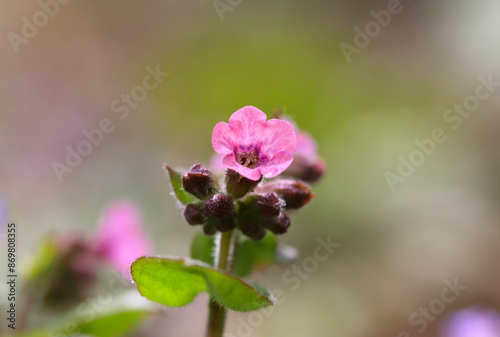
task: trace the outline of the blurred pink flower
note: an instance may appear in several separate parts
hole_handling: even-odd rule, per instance
[[[212,144],[215,152],[224,155],[223,163],[224,167],[231,169],[251,180],[256,181],[262,177],[269,178],[277,176],[289,167],[293,160],[293,153],[296,148],[296,136],[291,124],[283,120],[273,119],[266,121],[267,115],[253,106],[246,106],[235,112],[229,119],[229,123],[221,122],[215,126],[212,136]]]
[[[117,201],[112,203],[105,209],[102,217],[99,222],[94,241],[95,245],[96,251],[120,273],[126,278],[130,278],[130,266],[134,260],[141,256],[152,253],[151,244],[143,231],[141,214],[138,208],[134,203],[126,201]]]
[[[473,307],[462,310],[450,315],[444,326],[444,337],[500,337],[500,314],[492,310],[478,307]]]
[[[210,160],[209,167],[212,171],[216,171],[223,172],[225,168],[224,167],[223,162],[225,155],[220,154],[218,153],[214,153],[211,158]]]

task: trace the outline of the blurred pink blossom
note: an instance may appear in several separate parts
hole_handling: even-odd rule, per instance
[[[318,156],[317,144],[314,138],[307,132],[299,129],[295,122],[291,118],[281,115],[279,118],[289,122],[292,125],[297,136],[297,145],[296,150],[293,154],[294,160],[285,173],[310,183],[318,181],[324,174],[326,170],[326,165],[323,159]]]
[[[221,122],[215,126],[212,136],[212,144],[215,151],[220,154],[225,155],[223,162],[224,167],[231,169],[251,180],[257,181],[262,177],[271,178],[280,174],[289,167],[293,160],[293,153],[296,148],[296,136],[291,124],[283,120],[273,119],[266,121],[267,115],[253,106],[246,106],[235,112],[229,119],[229,123]]]
[[[224,167],[223,162],[225,155],[220,154],[218,153],[214,153],[211,158],[210,160],[209,167],[211,170],[216,171],[223,172],[225,168]]]
[[[297,147],[294,153],[295,156],[301,156],[308,159],[310,161],[315,161],[317,158],[317,146],[316,142],[310,134],[304,131],[300,130],[296,130],[297,140]]]
[[[120,273],[126,278],[130,278],[130,266],[134,260],[141,256],[152,253],[151,244],[143,230],[142,220],[140,210],[134,203],[122,200],[111,203],[104,211],[97,228],[94,241],[96,251]]]

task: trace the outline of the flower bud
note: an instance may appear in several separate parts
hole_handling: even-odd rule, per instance
[[[206,217],[222,218],[233,215],[235,210],[232,198],[226,195],[222,194],[216,194],[206,201],[205,211]]]
[[[285,207],[288,209],[295,209],[300,208],[306,205],[314,196],[309,187],[303,182],[290,179],[285,180],[278,180],[269,182],[263,185],[257,192],[265,192],[272,191],[279,195],[286,203]]]
[[[275,192],[268,192],[263,195],[259,195],[256,200],[256,207],[263,217],[268,218],[274,217],[279,215],[281,211],[282,207],[284,203],[278,196]]]
[[[265,229],[261,227],[256,219],[252,219],[249,217],[244,221],[240,221],[239,224],[239,228],[243,234],[247,236],[251,239],[255,241],[259,241],[263,239],[265,236]]]
[[[203,226],[203,233],[206,235],[211,236],[215,234],[217,232],[214,225],[212,221],[208,220]]]
[[[206,220],[204,213],[204,204],[202,203],[193,204],[195,203],[190,203],[188,204],[187,204],[183,212],[183,214],[187,222],[191,225],[196,225],[203,224]]]
[[[183,186],[184,190],[192,194],[199,199],[205,199],[213,195],[217,191],[216,184],[211,172],[203,166],[199,164],[196,164],[186,173],[182,175],[183,182]]]
[[[53,309],[63,309],[82,301],[93,293],[97,284],[97,272],[98,263],[101,258],[92,248],[91,242],[76,235],[71,234],[50,238],[43,244],[55,249],[55,256],[46,267],[47,269],[45,273],[36,274],[32,284],[36,286],[36,291],[40,293],[43,297],[43,304]]]
[[[238,227],[243,234],[247,236],[254,241],[258,241],[264,238],[265,234],[266,234],[265,229],[261,227],[262,218],[260,220],[249,205],[243,202],[238,202],[238,217],[237,219]]]
[[[321,158],[312,163],[304,164],[296,173],[296,177],[299,179],[309,183],[314,183],[323,177],[326,171],[326,164]]]
[[[291,221],[289,217],[285,212],[281,212],[278,216],[271,219],[266,222],[265,225],[270,231],[277,235],[286,233],[288,229],[291,225]]]
[[[206,201],[205,209],[205,213],[216,230],[222,232],[226,232],[235,228],[236,226],[235,219],[234,221],[235,210],[232,198],[226,195],[222,194],[216,194]]]
[[[224,218],[218,219],[213,219],[214,226],[217,231],[222,232],[227,232],[236,228],[236,225],[235,218],[231,216],[229,216]]]
[[[238,173],[232,170],[228,169],[226,174],[226,178],[227,192],[236,199],[240,198],[246,195],[247,193],[252,192],[261,180],[255,181],[246,178],[242,176]]]

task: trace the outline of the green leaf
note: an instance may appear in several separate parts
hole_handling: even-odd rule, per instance
[[[87,323],[82,324],[76,329],[84,333],[98,337],[115,337],[127,335],[134,328],[139,324],[146,315],[146,313],[142,311],[129,311],[101,317]]]
[[[264,295],[268,297],[272,297],[272,295],[263,285],[258,282],[253,282],[249,284],[254,288],[258,290]]]
[[[214,265],[214,261],[215,257],[214,253],[215,247],[215,242],[216,236],[208,236],[203,234],[202,231],[198,231],[195,236],[192,243],[190,252],[191,258],[204,262],[210,265]]]
[[[215,269],[204,263],[186,258],[141,257],[133,263],[131,267],[132,275],[140,293],[151,301],[174,307],[185,305],[189,303],[202,291],[206,291],[220,304],[232,310],[245,312],[259,309],[273,304],[272,296],[267,296],[257,289],[237,278]]]
[[[165,168],[170,178],[171,185],[177,199],[181,204],[185,205],[189,203],[199,201],[196,197],[187,192],[183,189],[182,176],[180,173],[172,169],[169,165],[165,164]]]
[[[146,313],[142,311],[129,311],[105,316],[101,316],[87,323],[82,322],[76,325],[72,325],[74,321],[68,320],[65,325],[52,331],[47,329],[31,331],[29,331],[19,334],[8,335],[4,337],[40,337],[63,336],[82,336],[82,334],[98,337],[113,337],[126,336],[130,334],[130,331],[138,325],[146,315]],[[70,330],[67,329],[71,326]]]
[[[57,248],[54,237],[49,236],[49,237],[44,238],[37,248],[35,253],[31,259],[27,263],[23,268],[28,279],[32,280],[39,276],[43,274],[54,264],[57,257]]]
[[[238,236],[238,247],[236,251],[233,267],[234,274],[239,277],[245,277],[257,268],[264,268],[274,264],[285,265],[291,262],[297,258],[297,250],[289,246],[279,245],[275,237],[272,233],[268,232],[262,241],[253,241],[243,235]]]
[[[278,245],[276,237],[272,233],[268,232],[262,240],[258,241],[254,241],[243,235],[239,235],[237,239],[238,241],[233,268],[234,274],[239,277],[244,277],[248,275],[257,268],[265,268],[272,264],[285,265],[291,262],[297,258],[297,251],[290,246]]]
[[[80,306],[80,311],[73,312],[72,315],[78,325],[75,331],[80,331],[83,333],[98,337],[116,337],[129,335],[131,330],[137,326],[147,315],[153,311],[152,303],[144,300],[135,290],[131,289],[112,298],[109,303],[103,302],[101,305],[100,310],[96,311],[95,316],[90,316],[87,311],[94,308],[87,302],[87,306]],[[82,312],[86,313],[82,317]],[[67,318],[65,322],[69,321]]]
[[[12,337],[40,337],[63,336],[81,336],[81,334],[98,337],[117,337],[129,335],[132,329],[138,325],[147,315],[153,311],[152,304],[144,299],[134,290],[130,290],[112,298],[108,301],[99,301],[98,298],[92,299],[82,303],[77,309],[73,310],[54,321],[49,326],[39,330],[27,331],[20,334],[8,335]]]

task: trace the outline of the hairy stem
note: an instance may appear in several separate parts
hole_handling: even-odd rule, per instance
[[[222,337],[224,329],[226,314],[226,310],[217,303],[211,297],[209,304],[209,314],[206,337]],[[230,270],[230,265],[231,243],[233,231],[229,231],[221,234],[218,254],[217,257],[217,268],[224,271],[229,272]]]

